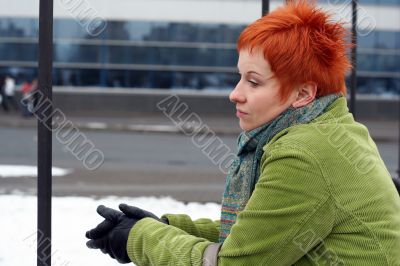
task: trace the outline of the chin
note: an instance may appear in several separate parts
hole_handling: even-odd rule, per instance
[[[254,127],[250,126],[252,125],[245,124],[240,122],[239,124],[240,128],[244,131],[250,131],[256,127]]]
[[[269,121],[267,122],[255,124],[244,123],[240,121],[239,124],[240,128],[244,131],[250,131],[266,124],[267,123],[269,123]]]

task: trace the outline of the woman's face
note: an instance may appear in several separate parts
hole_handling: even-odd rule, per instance
[[[244,131],[249,131],[271,121],[288,108],[295,99],[296,94],[292,93],[285,102],[281,103],[279,94],[280,84],[278,80],[274,78],[269,63],[264,58],[263,53],[259,50],[254,50],[250,54],[248,50],[243,50],[239,52],[238,69],[241,79],[229,96],[230,100],[236,104],[236,115],[239,119],[240,126]]]

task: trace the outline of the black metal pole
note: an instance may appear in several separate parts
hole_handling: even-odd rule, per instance
[[[51,208],[52,186],[52,137],[51,128],[52,120],[51,116],[52,110],[52,70],[53,38],[53,0],[40,0],[39,17],[39,53],[38,88],[39,94],[43,97],[39,97],[38,107],[35,112],[38,119],[38,187],[37,191],[38,195],[38,212],[37,263],[38,266],[51,266]]]
[[[269,13],[269,5],[270,3],[269,2],[271,1],[267,0],[262,0],[262,13],[261,15],[263,16]]]
[[[350,105],[350,110],[354,117],[356,117],[356,100],[357,78],[357,46],[356,48],[357,42],[357,8],[358,10],[357,2],[356,0],[352,0],[352,42],[353,46],[351,50],[351,59],[353,67],[351,73],[351,83],[350,88],[351,86]]]

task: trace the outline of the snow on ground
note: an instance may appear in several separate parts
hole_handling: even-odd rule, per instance
[[[52,254],[52,266],[79,266],[94,265],[99,266],[122,265],[100,251],[88,249],[85,244],[87,240],[84,235],[87,230],[95,226],[103,220],[96,212],[96,207],[101,204],[117,209],[119,204],[123,202],[143,208],[152,212],[159,216],[165,213],[184,213],[189,215],[194,219],[205,217],[218,220],[220,213],[220,205],[213,203],[202,204],[196,203],[185,204],[170,198],[161,198],[147,197],[135,198],[109,197],[97,199],[86,197],[54,197],[52,208],[53,225],[52,230],[53,239]],[[36,265],[36,254],[37,200],[35,196],[13,195],[0,195],[0,209],[2,214],[0,218],[0,230],[1,234],[0,249],[0,266],[8,266],[24,265],[25,266]]]
[[[6,178],[13,177],[36,177],[37,175],[37,167],[35,166],[19,165],[4,165],[0,164],[0,177]],[[53,167],[52,170],[52,176],[63,176],[68,174],[72,171],[68,169],[57,168],[59,167]]]

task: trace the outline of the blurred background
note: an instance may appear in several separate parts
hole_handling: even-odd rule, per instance
[[[176,0],[172,1],[152,0],[147,1],[75,0],[61,0],[55,2],[54,39],[54,65],[53,82],[56,87],[93,87],[108,90],[112,88],[147,89],[187,89],[195,91],[218,90],[230,90],[237,80],[236,67],[237,56],[235,43],[239,34],[245,26],[259,17],[261,13],[261,1],[257,0],[240,1],[236,0]],[[358,69],[358,85],[357,92],[362,94],[397,95],[400,90],[400,57],[399,53],[400,37],[399,0],[360,0],[359,4]],[[0,75],[12,74],[18,84],[37,77],[38,0],[23,0],[11,1],[1,0],[0,21]],[[350,22],[351,6],[350,1],[340,0],[319,0],[320,6],[335,13],[336,18]],[[271,0],[271,11],[283,2]]]
[[[246,25],[259,17],[261,8],[261,1],[255,0],[240,1],[236,0],[176,1],[139,1],[104,0],[94,1],[72,0],[55,1],[54,40],[54,66],[53,81],[55,86],[69,86],[111,88],[171,89],[210,90],[230,90],[237,80],[236,67],[237,56],[235,43],[239,34]],[[397,95],[400,90],[400,33],[399,0],[360,0],[359,5],[358,68],[358,93]],[[37,76],[38,1],[27,0],[9,1],[1,0],[0,23],[0,74],[12,74],[18,85]],[[349,22],[351,11],[350,1],[338,0],[317,1],[323,7],[336,13],[337,18]],[[282,1],[271,1],[271,10],[279,5]]]
[[[54,165],[67,169],[68,177],[54,183],[54,195],[132,195],[168,195],[184,201],[220,201],[225,175],[205,152],[193,143],[192,136],[182,134],[183,119],[172,119],[163,113],[156,104],[172,94],[176,94],[180,103],[189,106],[185,116],[191,113],[198,115],[202,126],[206,125],[234,154],[236,138],[240,131],[234,112],[234,106],[228,101],[228,94],[238,80],[236,41],[243,28],[261,16],[262,1],[214,0],[197,1],[191,0],[130,0],[60,0],[54,2],[54,61],[53,66],[54,106],[97,148],[104,153],[104,161],[99,168],[89,171],[71,151],[69,146],[54,134]],[[364,0],[358,2],[356,118],[368,127],[392,176],[397,176],[398,164],[398,132],[400,81],[400,0]],[[1,140],[0,162],[5,165],[18,163],[28,165],[36,165],[36,121],[20,98],[36,89],[39,21],[38,16],[39,0],[0,1],[0,71],[3,99],[0,111]],[[342,21],[350,31],[352,15],[351,2],[342,0],[318,2],[319,7],[331,11],[334,19]],[[14,190],[35,191],[35,179],[0,179],[3,184],[0,188],[5,193]],[[270,1],[270,11],[281,5],[282,1]],[[9,175],[4,170],[2,176]]]
[[[104,164],[92,171],[88,171],[67,145],[54,136],[54,165],[68,169],[68,174],[54,183],[55,195],[168,195],[184,201],[220,201],[225,175],[202,149],[193,144],[191,137],[180,133],[179,121],[169,119],[156,104],[172,94],[178,95],[180,103],[189,106],[185,114],[193,113],[199,116],[202,125],[207,125],[234,154],[237,135],[240,133],[233,105],[228,101],[228,95],[238,80],[236,41],[243,28],[261,16],[262,1],[214,0],[195,1],[189,0],[130,0],[60,0],[54,2],[54,62],[53,66],[54,106],[104,154]],[[398,163],[398,133],[400,78],[400,0],[363,0],[358,3],[357,89],[356,118],[368,127],[379,148],[392,176],[397,176]],[[36,165],[36,120],[21,102],[23,95],[36,90],[38,47],[38,0],[0,0],[0,72],[3,100],[0,109],[0,163],[6,165],[13,164]],[[334,19],[342,21],[351,30],[351,2],[342,0],[318,0],[318,5],[332,13]],[[35,192],[35,179],[0,179],[2,191],[9,192],[15,189]],[[281,5],[282,1],[270,1],[270,11]],[[350,74],[346,80],[350,89]]]

